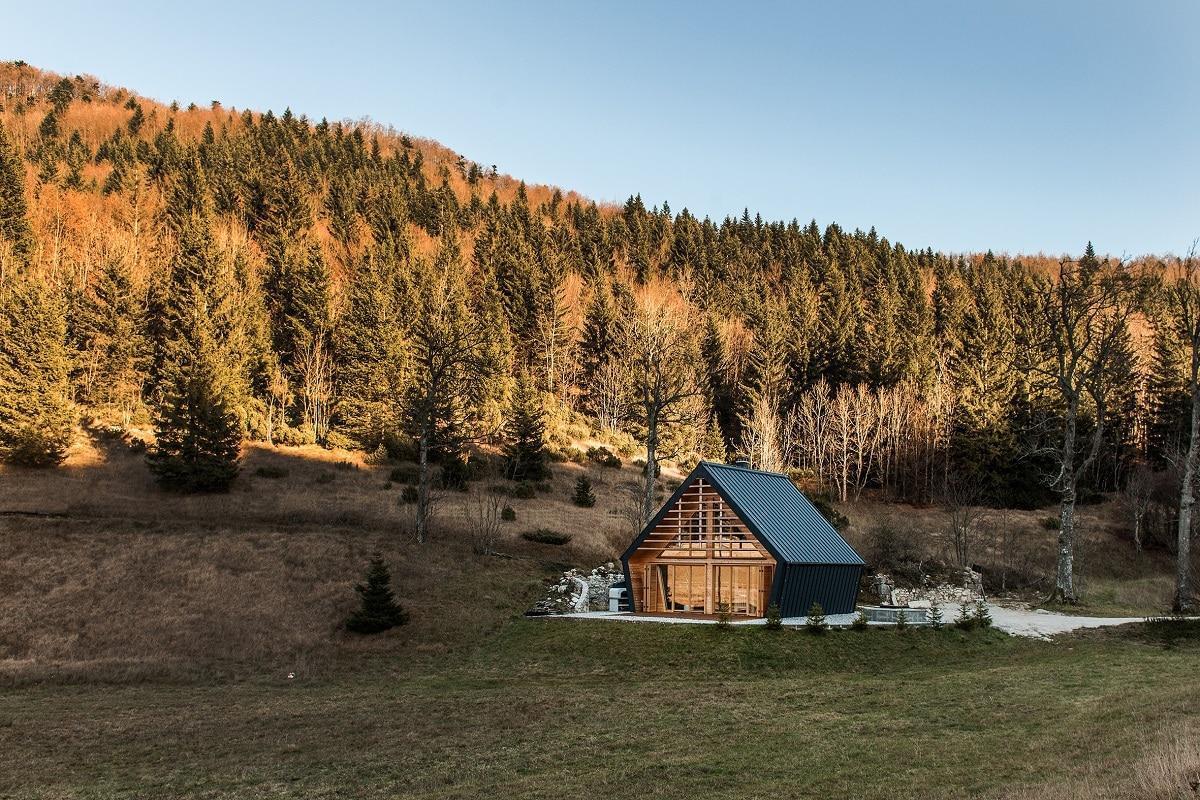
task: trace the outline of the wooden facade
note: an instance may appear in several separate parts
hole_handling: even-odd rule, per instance
[[[693,613],[714,614],[724,609],[734,615],[765,616],[777,562],[710,483],[701,477],[692,481],[627,559],[631,593],[637,610],[655,613]]]

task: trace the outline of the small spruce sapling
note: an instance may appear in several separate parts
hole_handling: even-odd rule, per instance
[[[719,602],[716,607],[716,623],[718,628],[723,630],[731,627],[732,614],[728,603]]]
[[[769,630],[780,630],[782,627],[782,620],[780,608],[776,603],[771,603],[767,609],[766,622],[766,628]]]
[[[391,580],[390,571],[380,555],[376,552],[370,560],[365,584],[356,585],[355,590],[361,598],[361,608],[355,611],[347,620],[346,627],[351,632],[363,634],[372,634],[405,624],[408,620],[408,614],[395,600],[390,586]]]
[[[909,627],[907,616],[907,612],[902,609],[898,611],[895,622],[895,626],[896,630],[903,633],[907,631]]]
[[[572,499],[574,504],[580,507],[589,508],[594,506],[596,502],[596,497],[592,489],[592,484],[587,475],[581,475],[576,481]]]
[[[857,615],[853,619],[851,623],[851,628],[856,631],[864,631],[868,629],[869,620],[866,614],[865,610],[860,609]]]
[[[976,601],[974,619],[975,623],[978,627],[985,628],[991,627],[993,621],[987,604],[985,600],[981,598]]]
[[[824,611],[820,603],[814,602],[808,611],[806,622],[806,628],[810,634],[819,635],[825,633],[828,628]]]
[[[968,603],[962,603],[954,622],[956,628],[963,630],[971,630],[975,625],[975,620],[970,613]]]
[[[944,621],[942,611],[940,605],[936,602],[932,602],[930,608],[928,617],[930,625],[934,630],[941,630],[944,626]]]
[[[505,504],[501,511],[501,521],[516,521],[516,513],[512,506]]]

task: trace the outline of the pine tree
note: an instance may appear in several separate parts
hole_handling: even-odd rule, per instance
[[[63,301],[53,290],[31,280],[18,280],[0,284],[0,459],[10,463],[38,467],[56,466],[64,459],[72,437],[74,418],[69,379],[71,366]]]
[[[576,481],[572,498],[573,503],[577,506],[587,508],[595,506],[596,502],[596,497],[593,491],[592,484],[587,475],[581,475]]]
[[[823,607],[818,602],[814,602],[808,610],[805,624],[807,632],[818,635],[825,633],[828,627]]]
[[[339,365],[338,378],[339,409],[335,424],[370,453],[398,431],[400,426],[395,399],[404,393],[409,356],[405,334],[404,303],[398,283],[398,266],[385,248],[377,248],[360,260],[349,283],[346,309],[335,331],[335,346]]]
[[[346,627],[348,631],[361,634],[373,634],[406,624],[408,620],[408,614],[396,601],[392,592],[390,571],[379,553],[375,553],[370,560],[365,583],[356,585],[355,590],[360,597],[361,605],[346,621]]]
[[[167,212],[178,236],[161,323],[162,334],[158,352],[158,398],[153,411],[157,442],[147,456],[148,466],[163,487],[184,491],[226,491],[238,474],[242,430],[232,401],[237,375],[230,363],[229,342],[236,328],[231,275],[215,247],[211,226],[211,203],[199,162],[193,158],[176,188]]]
[[[505,474],[510,480],[541,481],[549,475],[548,458],[545,443],[545,416],[541,399],[527,374],[522,374],[518,379],[512,400],[506,430],[508,441],[505,450]]]
[[[0,280],[8,271],[4,267],[6,261],[3,251],[6,246],[16,260],[17,267],[28,264],[33,252],[33,237],[28,218],[28,210],[24,187],[25,167],[4,125],[0,121]]]
[[[140,399],[145,381],[148,351],[144,298],[134,287],[128,268],[122,260],[112,259],[100,270],[94,283],[86,295],[79,314],[78,335],[82,354],[85,400],[96,405],[109,405],[118,408],[126,427]]]

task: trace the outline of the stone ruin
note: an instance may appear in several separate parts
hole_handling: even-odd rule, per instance
[[[898,588],[890,576],[881,573],[874,576],[873,582],[874,594],[881,606],[907,607],[911,602],[920,604],[933,603],[940,605],[948,603],[968,604],[984,598],[982,574],[969,568],[963,568],[962,585],[942,584],[911,588]]]
[[[556,583],[549,587],[546,596],[539,600],[527,614],[531,615],[541,615],[608,610],[609,592],[612,586],[624,579],[624,573],[616,562],[608,562],[586,573],[576,569],[567,570]]]

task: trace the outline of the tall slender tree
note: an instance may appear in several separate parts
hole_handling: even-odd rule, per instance
[[[1185,451],[1182,455],[1176,539],[1176,581],[1173,608],[1178,613],[1193,613],[1196,609],[1196,600],[1191,571],[1191,545],[1197,471],[1200,466],[1200,276],[1195,259],[1190,255],[1178,268],[1178,273],[1167,283],[1159,325],[1183,345],[1189,409]]]
[[[71,359],[67,339],[65,306],[58,292],[38,281],[22,278],[0,283],[0,460],[27,466],[44,467],[55,466],[65,458],[72,437],[75,416],[70,383]]]

